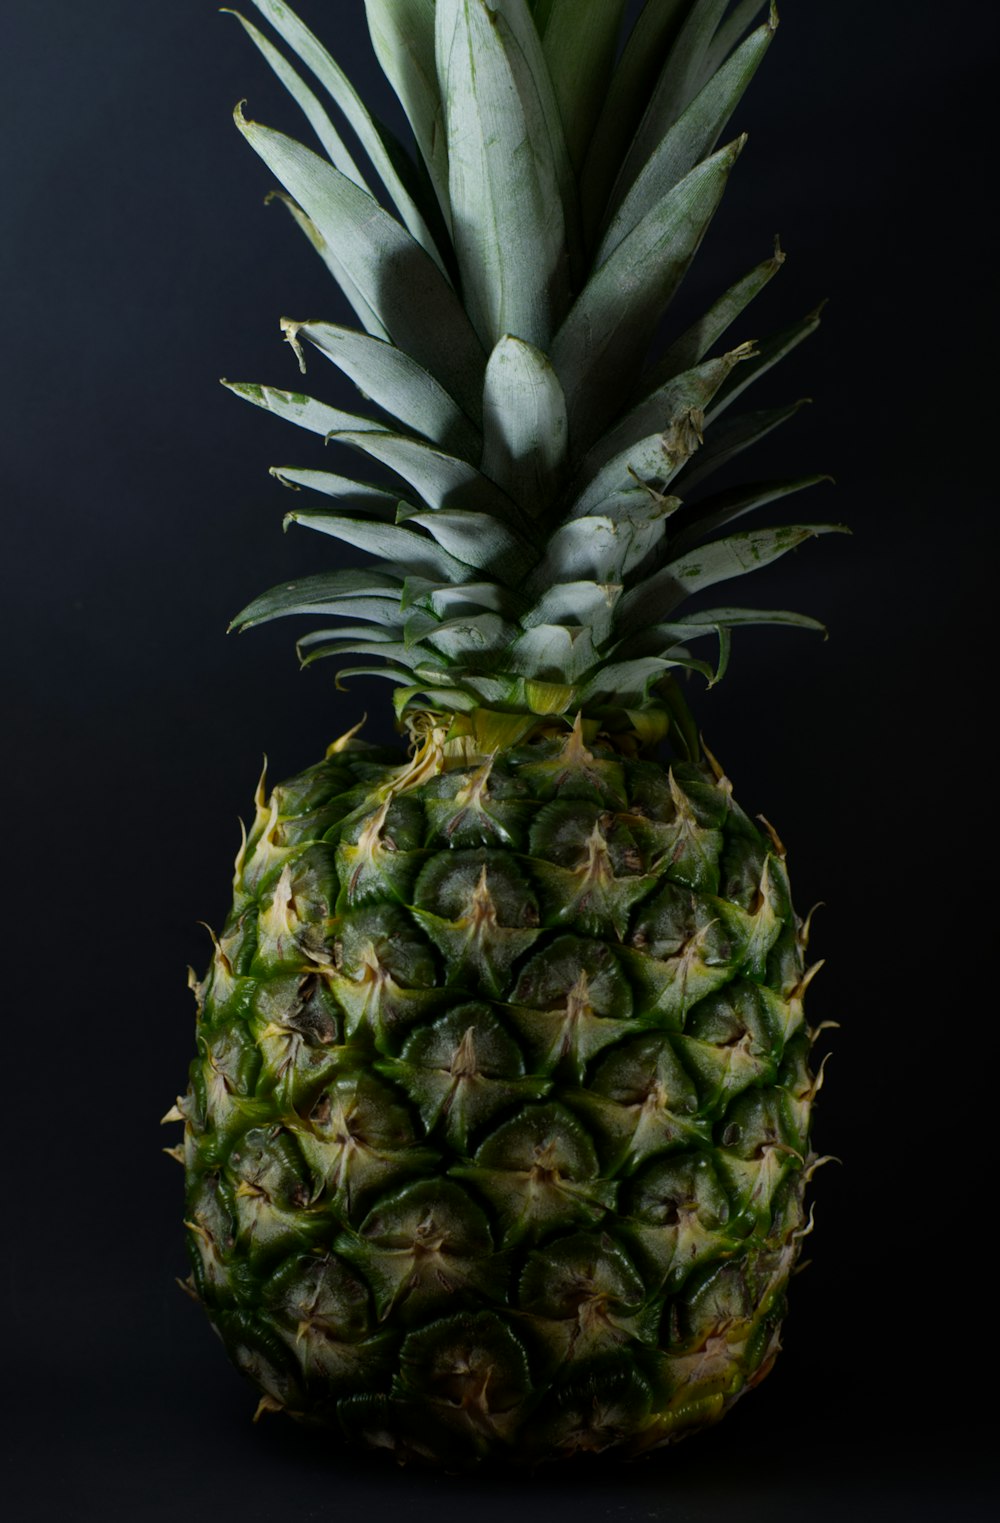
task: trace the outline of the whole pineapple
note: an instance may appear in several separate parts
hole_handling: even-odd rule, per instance
[[[322,573],[264,594],[235,623],[306,613],[346,622],[305,636],[304,660],[351,655],[395,684],[395,712],[413,741],[408,761],[345,736],[308,772],[256,799],[256,817],[237,859],[234,904],[198,996],[198,1049],[187,1092],[167,1119],[183,1120],[193,1290],[262,1402],[344,1437],[456,1469],[481,1460],[545,1458],[613,1447],[639,1455],[716,1419],[771,1368],[805,1220],[813,1036],[803,1014],[807,930],[792,909],[782,844],[739,809],[726,776],[700,743],[672,673],[723,674],[733,627],[766,622],[819,627],[803,616],[730,607],[681,609],[692,594],[769,562],[827,526],[729,530],[734,520],[819,478],[706,492],[704,481],[794,411],[724,413],[746,388],[816,326],[816,314],[771,341],[719,350],[723,335],[782,264],[777,249],[650,363],[647,347],[712,218],[743,140],[715,147],[776,31],[759,0],[648,0],[621,52],[622,0],[366,0],[372,43],[414,130],[416,161],[372,117],[330,55],[283,3],[252,0],[352,127],[393,208],[384,210],[314,90],[257,27],[239,19],[308,117],[324,155],[236,114],[241,131],[283,184],[288,207],[333,272],[361,327],[283,322],[299,360],[317,350],[354,380],[379,417],[346,415],[302,393],[235,384],[248,400],[379,463],[390,486],[296,466],[273,474],[316,499],[288,517],[366,552],[371,565]],[[719,643],[712,666],[690,650],[708,635]]]

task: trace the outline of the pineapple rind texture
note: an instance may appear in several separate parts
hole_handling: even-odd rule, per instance
[[[182,1101],[192,1284],[237,1365],[260,1387],[263,1405],[396,1455],[460,1469],[483,1462],[525,1463],[611,1448],[637,1456],[716,1420],[775,1360],[788,1281],[805,1227],[801,1196],[810,1171],[811,1037],[803,1013],[805,933],[792,908],[782,849],[736,805],[727,779],[701,763],[663,767],[581,739],[579,726],[560,737],[543,733],[498,756],[431,752],[407,767],[355,739],[257,802],[257,818],[237,861],[234,905],[198,994],[198,1054]]]

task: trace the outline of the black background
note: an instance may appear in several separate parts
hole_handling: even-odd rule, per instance
[[[279,531],[287,499],[266,466],[316,463],[318,447],[219,389],[215,376],[296,385],[278,316],[345,318],[323,269],[280,209],[261,205],[271,181],[233,129],[228,108],[247,95],[251,115],[298,132],[293,110],[233,21],[204,0],[36,0],[4,8],[2,296],[5,676],[3,1186],[7,1478],[13,1519],[246,1520],[392,1517],[715,1520],[986,1518],[991,1480],[988,1443],[996,1338],[988,1240],[993,1188],[978,1160],[989,1143],[995,1013],[988,835],[996,801],[986,721],[993,707],[990,457],[994,441],[992,262],[982,216],[992,197],[991,79],[999,27],[990,1],[787,0],[778,40],[736,123],[751,139],[681,305],[688,311],[765,255],[779,230],[790,260],[737,337],[758,337],[831,297],[822,331],[768,380],[757,406],[811,394],[817,404],[759,450],[753,474],[831,470],[840,487],[817,491],[806,512],[850,522],[855,537],[822,539],[761,576],[752,595],[818,614],[833,634],[747,634],[723,686],[692,701],[745,806],[767,813],[788,843],[799,904],[825,900],[812,947],[829,965],[813,987],[811,1016],[840,1020],[818,1122],[817,1145],[844,1160],[817,1176],[813,1265],[798,1281],[777,1373],[717,1430],[638,1470],[596,1467],[486,1487],[328,1461],[289,1423],[248,1424],[254,1400],[172,1278],[184,1271],[179,1170],[160,1154],[159,1117],[182,1087],[193,1036],[184,965],[207,961],[199,918],[218,924],[225,914],[231,860],[265,750],[275,778],[309,763],[367,708],[371,736],[389,738],[387,684],[334,692],[329,671],[296,672],[289,624],[226,640],[225,621],[264,585],[330,563],[329,543]],[[368,52],[360,0],[303,0],[299,8],[394,125],[400,120]],[[327,366],[312,381],[330,401],[353,405]]]

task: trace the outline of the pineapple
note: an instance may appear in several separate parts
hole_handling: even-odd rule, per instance
[[[783,263],[778,248],[650,359],[650,342],[712,219],[744,141],[724,130],[774,37],[778,17],[755,0],[647,0],[621,50],[624,0],[366,0],[372,45],[414,131],[414,158],[373,118],[332,57],[283,2],[252,0],[284,49],[244,16],[240,22],[306,115],[322,153],[235,113],[357,317],[356,329],[320,319],[281,325],[303,371],[331,360],[371,404],[354,416],[301,392],[233,383],[237,395],[375,464],[375,482],[332,473],[318,452],[273,474],[303,495],[287,518],[365,553],[363,568],[325,570],[262,595],[234,621],[240,629],[294,613],[321,619],[299,643],[303,661],[351,659],[338,674],[388,677],[410,755],[385,753],[348,732],[316,766],[269,792],[262,778],[236,866],[234,904],[197,994],[197,1050],[188,1090],[166,1119],[183,1122],[192,1289],[261,1403],[349,1440],[454,1469],[612,1449],[637,1457],[716,1420],[773,1365],[790,1277],[808,1224],[802,1194],[818,1162],[809,1144],[813,1033],[804,1015],[808,926],[795,917],[781,839],[746,816],[691,720],[677,677],[721,678],[734,628],[766,622],[818,629],[809,617],[687,600],[774,559],[832,525],[732,529],[736,520],[822,477],[712,490],[709,476],[794,411],[727,411],[745,389],[817,326],[816,313],[768,342],[724,345],[724,336]],[[362,169],[327,110],[332,102],[368,158]]]

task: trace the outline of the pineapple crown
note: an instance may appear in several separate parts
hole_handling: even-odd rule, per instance
[[[783,610],[683,607],[695,593],[769,563],[832,524],[729,530],[735,520],[828,477],[762,482],[723,491],[703,490],[713,473],[797,412],[797,406],[723,416],[744,391],[818,326],[818,311],[768,341],[719,350],[724,335],[784,262],[779,246],[651,362],[649,345],[713,218],[745,138],[716,147],[776,33],[777,13],[759,0],[648,0],[621,48],[625,0],[365,0],[371,43],[414,131],[416,160],[370,112],[328,51],[280,0],[252,0],[352,131],[383,189],[380,200],[315,90],[255,24],[237,17],[310,123],[322,154],[235,111],[238,127],[284,188],[279,196],[322,258],[357,317],[358,329],[321,321],[281,323],[304,372],[307,353],[319,352],[354,382],[379,416],[346,414],[304,393],[226,381],[239,396],[377,463],[390,486],[311,468],[274,467],[280,482],[318,497],[286,519],[350,544],[372,562],[288,582],[255,599],[233,622],[240,629],[294,613],[346,621],[310,632],[298,643],[302,661],[361,656],[338,677],[375,673],[394,682],[397,716],[468,724],[486,714],[520,734],[547,716],[578,716],[651,743],[686,712],[671,673],[682,668],[720,679],[736,626],[769,623],[821,629],[816,620]],[[718,642],[713,662],[691,651],[708,635]]]

